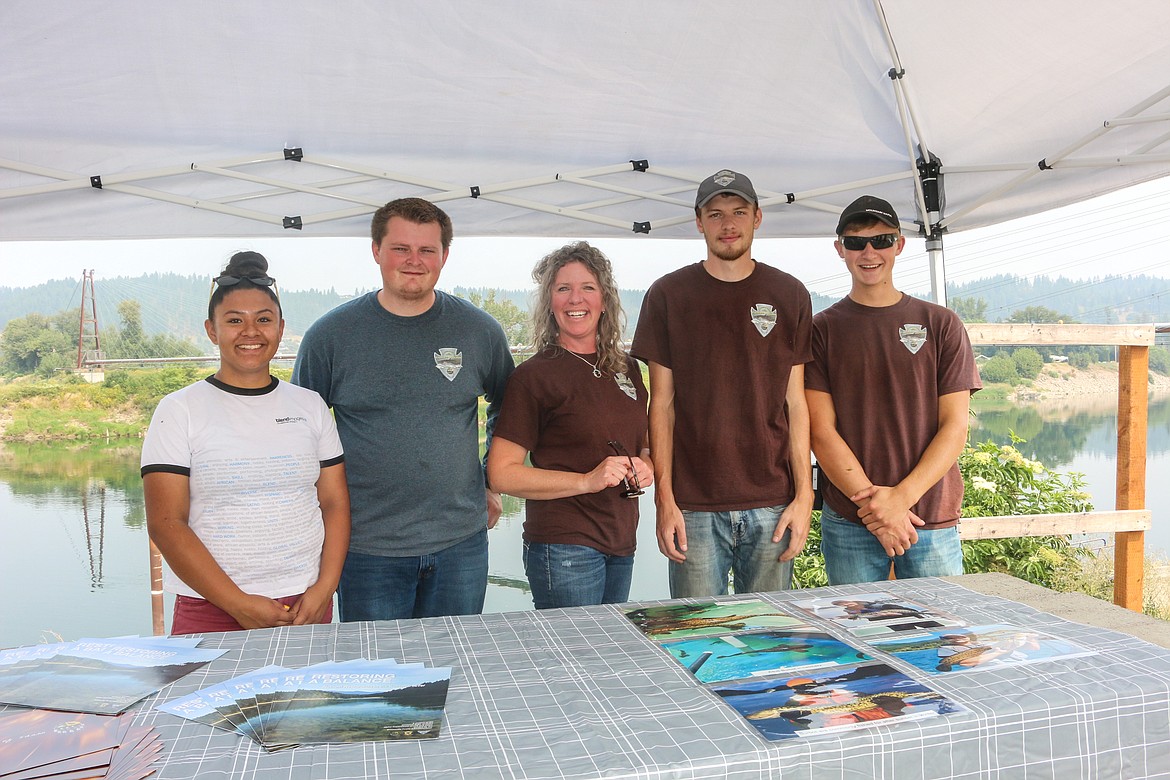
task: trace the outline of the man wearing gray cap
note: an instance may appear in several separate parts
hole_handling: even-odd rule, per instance
[[[902,294],[893,284],[893,266],[905,243],[895,211],[886,200],[864,195],[845,208],[838,223],[835,247],[853,279],[848,296],[813,318],[813,357],[806,374],[813,449],[829,484],[823,482],[822,543],[830,585],[886,580],[892,561],[897,578],[963,574],[962,552],[957,526],[964,487],[956,461],[967,439],[970,395],[981,387],[967,333],[957,314],[943,307]]]
[[[658,544],[668,561],[671,597],[726,595],[730,572],[737,593],[788,589],[793,561],[807,539],[812,502],[808,418],[803,381],[804,363],[811,359],[811,306],[809,294],[797,278],[752,259],[752,240],[762,218],[754,186],[744,174],[722,169],[699,184],[695,205],[696,224],[707,245],[706,259],[663,276],[646,293],[631,353],[649,364],[651,392],[649,419],[655,466]]]

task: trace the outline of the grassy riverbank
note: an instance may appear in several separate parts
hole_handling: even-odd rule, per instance
[[[48,379],[26,377],[0,382],[0,440],[20,442],[138,438],[144,434],[156,405],[163,396],[209,375],[214,369],[208,366],[185,366],[109,371],[103,383],[90,384],[70,374]],[[277,369],[274,373],[284,379],[288,378],[290,369]]]

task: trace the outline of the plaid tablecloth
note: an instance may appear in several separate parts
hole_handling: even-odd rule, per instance
[[[965,706],[964,713],[771,743],[647,639],[612,606],[405,621],[288,628],[208,635],[202,646],[228,649],[222,658],[168,687],[137,707],[136,722],[156,726],[166,745],[157,778],[202,779],[447,778],[533,780],[560,778],[898,778],[1079,778],[1170,777],[1170,651],[1123,634],[1074,623],[943,580],[926,579],[758,595],[782,608],[793,599],[881,591],[933,605],[975,624],[1004,622],[1033,627],[1096,650],[1096,654],[1002,669],[927,678],[899,661],[890,662]],[[454,667],[442,732],[436,740],[308,746],[270,755],[248,739],[155,711],[153,705],[271,663],[290,667],[363,657]]]

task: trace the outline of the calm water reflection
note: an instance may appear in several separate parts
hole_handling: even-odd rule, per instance
[[[1022,453],[1058,471],[1084,473],[1096,510],[1115,509],[1117,426],[1116,398],[1108,396],[1057,400],[1020,406],[1004,404],[974,404],[976,414],[972,424],[972,440],[1008,442],[1012,431],[1026,441],[1018,446]],[[1170,554],[1170,452],[1170,396],[1162,395],[1150,399],[1147,435],[1146,506],[1152,510],[1152,528],[1146,535],[1147,554]]]
[[[0,613],[0,647],[79,637],[151,633],[147,540],[138,465],[138,441],[109,445],[57,445],[9,446],[0,452],[0,593],[5,595]],[[1008,442],[1009,430],[1026,439],[1020,450],[1058,470],[1085,472],[1097,509],[1114,507],[1116,430],[1115,400],[1107,398],[1024,406],[977,404],[973,438]],[[490,533],[490,575],[487,609],[494,612],[531,609],[521,560],[522,503],[509,499],[499,526]],[[1154,528],[1147,536],[1147,550],[1170,551],[1170,425],[1170,396],[1151,401],[1147,471],[1147,505],[1154,509]],[[640,499],[642,515],[631,600],[666,599],[666,561],[656,549],[652,490]]]
[[[48,445],[10,446],[0,451],[0,593],[6,594],[0,612],[0,647],[84,637],[151,633],[148,545],[139,473],[139,442],[112,446],[70,446]],[[532,609],[521,558],[522,501],[506,499],[504,516],[490,535],[489,583],[486,610],[496,612]],[[642,515],[650,520],[641,525],[631,599],[666,599],[666,561],[657,551],[654,535],[652,493],[640,498]]]

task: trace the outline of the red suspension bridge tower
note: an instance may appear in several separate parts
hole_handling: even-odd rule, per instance
[[[102,356],[98,326],[93,277],[94,270],[83,271],[77,362],[76,368],[80,370],[84,368],[87,362],[91,360],[100,360]]]

